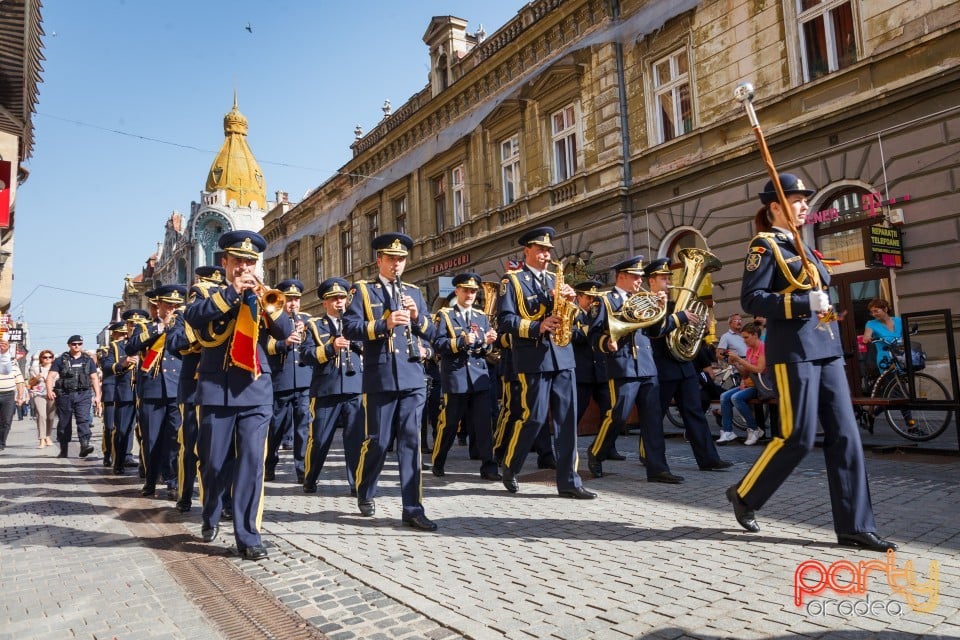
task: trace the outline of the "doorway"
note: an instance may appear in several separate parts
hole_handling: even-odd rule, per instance
[[[860,351],[858,337],[863,334],[866,322],[872,318],[867,308],[872,299],[882,297],[894,306],[888,268],[862,270],[832,275],[829,291],[830,299],[838,313],[845,314],[839,323],[840,337],[846,364],[846,371],[852,396],[860,396],[868,394],[869,390],[864,389],[864,373],[863,358],[865,354]]]

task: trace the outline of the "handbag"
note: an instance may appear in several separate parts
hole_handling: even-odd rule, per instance
[[[772,400],[778,398],[778,391],[776,385],[771,378],[768,370],[758,373],[750,373],[750,377],[753,382],[753,386],[757,391],[757,399],[762,402]]]

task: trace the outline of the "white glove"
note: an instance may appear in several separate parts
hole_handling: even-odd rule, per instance
[[[809,295],[809,301],[811,313],[813,314],[826,313],[830,308],[830,300],[828,295],[822,291],[811,291]]]

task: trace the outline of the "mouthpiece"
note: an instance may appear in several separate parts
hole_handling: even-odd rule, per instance
[[[734,96],[737,101],[742,103],[751,101],[754,97],[754,86],[749,82],[745,82],[738,85],[735,89]]]

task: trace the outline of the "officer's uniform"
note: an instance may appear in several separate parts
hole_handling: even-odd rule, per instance
[[[183,418],[178,437],[179,449],[177,475],[178,494],[176,506],[179,512],[187,512],[191,509],[193,492],[198,472],[197,442],[199,429],[199,420],[196,401],[196,393],[197,385],[196,374],[199,363],[201,347],[199,336],[185,320],[183,314],[177,314],[172,327],[167,332],[166,348],[169,353],[181,360],[180,375],[177,391],[177,399]],[[212,287],[218,288],[224,285],[224,271],[222,267],[202,266],[195,270],[197,280],[190,290],[191,295],[200,296]]]
[[[260,537],[265,449],[273,405],[273,392],[266,346],[268,337],[284,341],[294,328],[283,308],[268,313],[261,308],[252,291],[244,290],[243,296],[231,285],[211,288],[195,294],[185,310],[185,320],[198,334],[202,347],[197,373],[198,381],[197,396],[200,418],[198,441],[203,502],[202,521],[204,540],[211,541],[217,536],[225,492],[232,486],[235,541],[241,554],[248,559],[260,559],[267,556]],[[252,231],[232,231],[221,236],[218,242],[224,252],[242,259],[257,259],[267,245],[263,237]],[[246,333],[245,323],[248,319],[251,333]]]
[[[158,479],[165,481],[171,498],[175,498],[176,484],[175,462],[178,448],[177,441],[182,419],[177,397],[180,374],[181,359],[173,355],[165,348],[168,326],[162,326],[157,320],[139,325],[132,333],[125,346],[125,351],[128,356],[138,355],[140,359],[137,386],[138,397],[140,401],[141,455],[146,471],[145,482],[141,493],[146,496],[153,495]],[[180,307],[186,300],[186,287],[182,285],[163,285],[156,290],[157,300]]]
[[[647,328],[645,332],[650,338],[660,386],[660,425],[673,398],[675,401],[685,427],[686,435],[700,469],[709,471],[726,469],[731,466],[730,462],[721,459],[715,445],[704,413],[701,409],[700,388],[698,373],[692,362],[677,360],[669,351],[667,337],[670,333],[688,321],[685,313],[674,313],[674,304],[671,300],[668,304],[668,313],[662,321]],[[644,269],[644,275],[648,277],[658,274],[670,274],[668,258],[660,258],[649,263]],[[647,444],[641,435],[641,445],[645,451]]]
[[[60,457],[67,457],[68,443],[72,440],[74,419],[81,448],[80,453],[81,457],[85,457],[94,450],[89,444],[91,433],[91,410],[93,398],[93,383],[91,376],[96,375],[97,365],[91,357],[81,352],[79,357],[73,358],[68,350],[55,359],[51,366],[51,371],[59,374],[54,386],[58,419],[57,430],[57,438],[60,445]],[[73,335],[67,342],[82,342],[80,335]]]
[[[103,365],[110,345],[99,346],[96,351],[97,361],[101,379],[101,395],[102,407],[101,411],[102,427],[101,449],[103,458],[103,466],[112,467],[112,447],[115,407],[115,379],[105,369]],[[116,327],[124,327],[123,322],[112,323],[108,328],[111,338],[115,335]]]
[[[585,491],[577,471],[577,441],[576,424],[577,408],[574,353],[572,346],[557,346],[549,334],[540,335],[540,322],[550,316],[554,305],[555,276],[544,271],[542,285],[527,264],[522,270],[506,272],[501,282],[498,304],[498,327],[501,332],[510,334],[513,362],[518,377],[521,412],[517,419],[504,456],[504,484],[512,493],[518,489],[513,477],[520,472],[528,452],[542,429],[548,429],[548,411],[551,418],[556,446],[556,485],[560,494],[591,498],[595,495]],[[540,227],[524,234],[519,241],[522,246],[534,244],[552,248],[551,238],[556,234],[552,228]]]
[[[265,466],[265,481],[274,480],[281,444],[292,432],[294,465],[298,484],[302,484],[304,479],[304,460],[310,423],[310,398],[309,394],[312,372],[309,366],[301,359],[299,343],[291,343],[270,338],[267,344],[267,351],[270,362],[274,395],[274,413],[268,438]],[[296,279],[286,279],[275,285],[287,298],[301,298],[304,284]],[[295,325],[297,321],[302,322],[305,327],[310,318],[309,314],[297,312],[296,317],[291,317],[291,322]]]
[[[311,367],[312,377],[309,392],[312,421],[306,448],[304,492],[316,493],[317,481],[332,443],[337,424],[343,423],[343,441],[347,481],[352,495],[356,494],[356,470],[364,437],[363,410],[361,403],[362,385],[362,363],[360,355],[361,344],[353,343],[350,349],[336,350],[333,344],[335,338],[343,335],[342,318],[333,318],[330,314],[309,319],[305,338],[300,349],[302,361]],[[318,295],[321,299],[348,296],[349,282],[340,278],[330,278],[319,284]]]
[[[577,398],[577,425],[588,410],[591,398],[595,401],[600,411],[601,421],[611,407],[611,399],[604,355],[592,346],[589,339],[590,325],[598,312],[600,303],[598,298],[604,295],[599,289],[603,284],[598,281],[590,280],[575,284],[574,289],[580,294],[591,296],[593,300],[591,307],[586,311],[578,311],[573,328],[572,341],[576,366]],[[606,451],[615,452],[615,440],[620,431],[616,431],[610,434]]]
[[[409,334],[417,351],[421,340],[429,343],[434,333],[429,312],[418,287],[404,284],[402,292],[379,275],[374,280],[355,282],[351,290],[351,301],[344,315],[344,336],[363,343],[363,401],[365,409],[365,436],[356,473],[358,507],[363,515],[373,515],[378,481],[385,459],[388,445],[395,436],[400,478],[404,521],[418,528],[435,529],[436,525],[425,518],[422,502],[420,435],[420,422],[426,396],[424,370],[421,361],[408,354],[407,339]],[[404,234],[383,234],[373,240],[372,248],[379,253],[394,256],[406,256],[413,246],[413,240]],[[396,311],[403,296],[410,296],[416,304],[418,317],[407,326],[399,325],[390,330],[386,326],[390,312]]]
[[[741,305],[747,313],[767,317],[766,362],[773,369],[779,392],[780,434],[775,436],[737,486],[736,492],[749,509],[760,509],[814,445],[819,421],[824,433],[823,447],[835,529],[838,534],[872,533],[876,531],[861,443],[845,373],[839,331],[836,322],[821,323],[816,314],[811,314],[809,296],[812,285],[789,231],[775,229],[771,232],[756,234],[749,246],[742,279]],[[785,192],[812,195],[795,176],[781,173],[780,180]],[[815,253],[806,248],[807,258],[816,268],[825,290],[830,281],[829,271]],[[760,197],[766,205],[777,196],[763,196],[774,188],[771,181]]]
[[[455,303],[454,307],[441,307],[436,316],[434,345],[440,355],[441,385],[443,397],[432,458],[434,475],[443,476],[447,456],[456,436],[457,427],[463,419],[470,425],[466,430],[473,435],[477,455],[481,461],[480,475],[487,479],[500,479],[493,453],[493,435],[491,423],[491,382],[485,357],[492,351],[491,345],[485,343],[485,333],[490,330],[489,320],[480,309],[464,309]],[[479,291],[481,278],[474,273],[464,273],[453,277],[452,285]],[[473,344],[467,344],[467,334],[472,332],[476,335]]]

